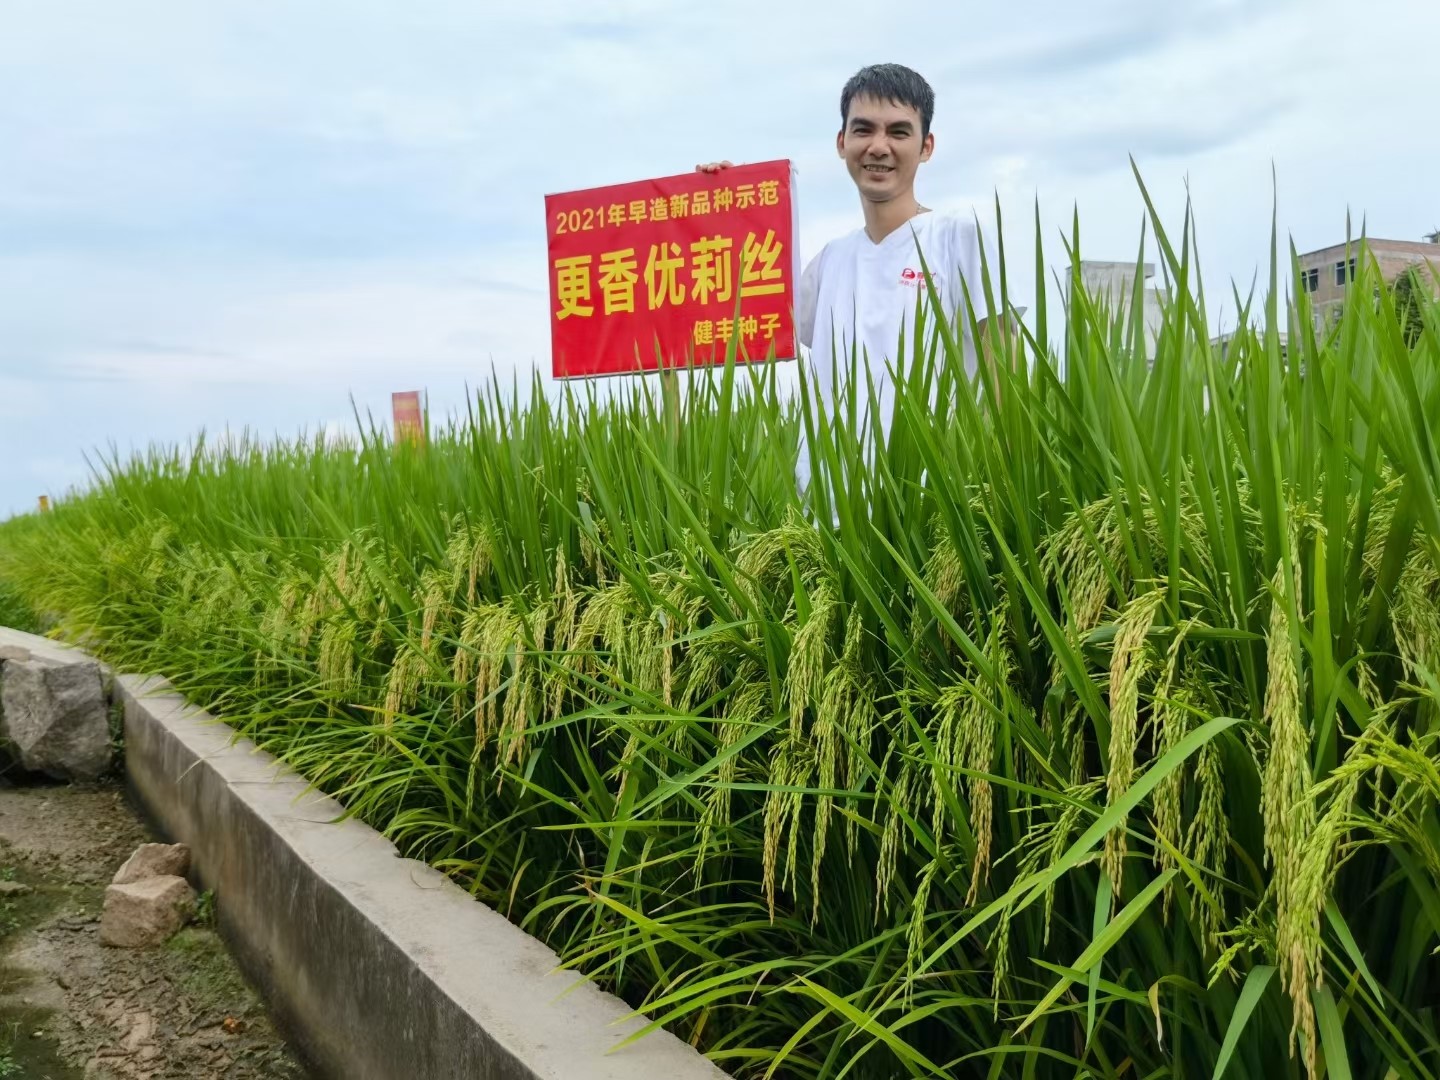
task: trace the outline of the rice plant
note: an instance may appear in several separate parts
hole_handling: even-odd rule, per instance
[[[888,438],[855,421],[855,403],[874,392],[856,364],[830,407],[779,393],[774,367],[733,365],[694,374],[673,413],[640,384],[604,399],[582,386],[512,404],[494,388],[416,447],[372,431],[345,447],[314,440],[166,448],[103,463],[91,490],[0,528],[0,578],[125,670],[157,671],[367,820],[738,1077],[1294,1077],[1433,1078],[1440,1074],[1440,758],[1436,726],[1440,633],[1439,305],[1422,301],[1402,319],[1365,256],[1342,320],[1320,334],[1275,238],[1265,294],[1235,298],[1243,327],[1223,353],[1212,347],[1189,214],[1177,249],[1150,208],[1171,296],[1152,349],[1137,315],[1112,312],[1074,283],[1068,310],[1052,321],[1042,275],[1033,327],[990,333],[990,363],[967,375],[959,326],[925,321],[901,350]],[[1003,248],[979,287],[1008,309]],[[801,497],[793,479],[800,440],[811,450],[813,482]],[[1064,246],[1071,266],[1081,258],[1078,220]]]

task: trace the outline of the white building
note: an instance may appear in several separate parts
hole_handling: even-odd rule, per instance
[[[1082,260],[1079,265],[1081,284],[1091,300],[1109,311],[1127,314],[1134,295],[1137,264],[1130,262],[1111,262]],[[1161,301],[1169,296],[1165,287],[1150,284],[1155,276],[1155,265],[1147,262],[1139,265],[1143,273],[1142,292],[1144,339],[1147,356],[1153,358],[1154,347],[1161,323]],[[1073,278],[1067,278],[1067,299],[1073,287]]]

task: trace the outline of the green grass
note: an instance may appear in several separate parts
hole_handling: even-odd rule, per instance
[[[1174,295],[1150,355],[1139,327],[1078,295],[1067,313],[1037,308],[1033,331],[991,342],[1001,363],[967,382],[954,326],[905,349],[888,442],[810,400],[782,401],[770,367],[732,367],[693,377],[673,419],[642,387],[601,402],[584,386],[516,408],[495,388],[418,450],[369,434],[349,448],[314,441],[166,449],[108,465],[92,491],[0,528],[0,574],[127,670],[159,671],[394,839],[405,854],[431,862],[739,1078],[1037,1077],[1434,1078],[1440,1071],[1440,833],[1435,681],[1440,640],[1439,309],[1422,304],[1423,333],[1408,338],[1368,258],[1340,323],[1319,336],[1282,255],[1224,356],[1211,348],[1189,221],[1177,246],[1157,235]],[[802,504],[791,472],[801,431],[814,449],[816,485]],[[1064,261],[1079,261],[1078,221]]]
[[[182,929],[166,941],[160,966],[179,988],[194,1001],[199,1009],[210,1010],[223,1007],[242,1013],[247,1013],[258,1006],[254,993],[240,973],[222,941],[214,930],[203,924]]]
[[[41,633],[40,621],[36,614],[22,598],[18,590],[4,579],[0,579],[0,627],[7,627],[29,633]]]

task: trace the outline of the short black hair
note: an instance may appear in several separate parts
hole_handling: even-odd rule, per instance
[[[864,96],[915,108],[920,114],[922,125],[922,138],[929,134],[934,111],[934,92],[926,80],[915,71],[902,65],[886,63],[867,66],[855,74],[844,86],[841,96],[842,129],[848,121],[848,112],[852,101],[857,97]]]

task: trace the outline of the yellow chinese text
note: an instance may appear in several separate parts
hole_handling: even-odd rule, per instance
[[[692,262],[691,267],[692,285],[690,297],[704,304],[713,300],[721,302],[728,301],[732,295],[732,255],[733,241],[731,237],[716,236],[703,237],[691,245]]]
[[[600,284],[604,301],[604,310],[607,315],[619,312],[634,312],[634,296],[635,284],[638,279],[634,247],[621,250],[602,253],[600,263]]]
[[[680,281],[678,272],[685,264],[679,243],[660,243],[651,246],[644,274],[648,290],[648,308],[653,310],[666,304],[679,305],[685,303],[685,285]]]
[[[768,230],[763,240],[758,242],[754,233],[749,233],[742,247],[742,266],[740,292],[742,297],[779,294],[784,290],[783,271],[778,261],[783,251],[783,244],[777,240],[773,229]]]
[[[557,318],[562,319],[572,316],[591,316],[594,310],[588,302],[591,296],[591,255],[581,255],[556,260],[556,294],[560,305],[556,313]]]

